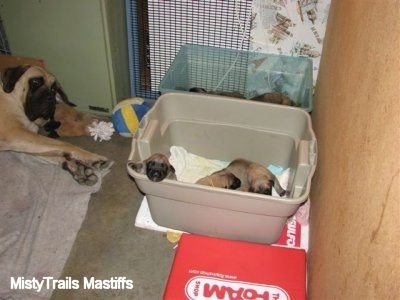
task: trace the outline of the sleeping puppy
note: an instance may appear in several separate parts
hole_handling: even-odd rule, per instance
[[[234,160],[225,168],[199,180],[199,181],[203,182],[207,182],[209,177],[213,175],[213,182],[224,182],[215,180],[218,177],[223,178],[228,174],[232,174],[239,179],[241,183],[240,187],[237,187],[237,190],[250,192],[268,195],[272,195],[272,187],[274,187],[276,191],[281,197],[285,195],[286,191],[282,188],[279,182],[275,176],[267,169],[263,166],[261,164],[244,159],[239,158]]]
[[[295,102],[294,102],[287,96],[281,93],[277,92],[270,92],[252,98],[251,100],[275,104],[279,104],[289,106],[296,106]]]
[[[236,176],[229,172],[223,172],[219,171],[207,176],[202,178],[197,181],[196,184],[199,184],[207,186],[224,188],[227,189],[238,189],[241,185],[241,181]]]
[[[41,67],[26,65],[7,68],[1,75],[0,102],[0,151],[12,151],[41,156],[59,164],[64,170],[68,171],[79,184],[88,185],[94,185],[98,180],[95,170],[108,167],[109,162],[106,157],[90,152],[69,143],[57,140],[38,134],[39,126],[48,121],[53,122],[56,105],[56,98],[60,97],[64,103],[71,104],[56,78],[50,73]]]
[[[273,175],[270,171],[260,164],[255,162],[240,158],[231,162],[225,170],[226,172],[230,172],[232,173],[241,180],[243,187],[249,186],[248,187],[249,192],[257,193],[261,194],[272,195],[272,186],[280,196],[284,196],[286,192],[281,186],[275,175]]]
[[[296,103],[292,101],[289,97],[279,92],[269,92],[264,94],[256,96],[250,99],[251,100],[268,103],[285,105],[288,106],[296,106]],[[246,99],[244,95],[238,92],[208,91],[203,88],[194,87],[189,89],[189,92],[203,93],[217,95],[222,96],[226,96],[235,98]]]
[[[232,97],[234,98],[245,99],[245,98],[242,93],[237,92],[233,92],[215,91],[208,91],[203,88],[194,87],[189,89],[189,92],[203,93],[208,94],[222,96]]]
[[[174,167],[170,164],[168,159],[165,155],[158,153],[152,155],[148,158],[142,162],[138,162],[128,161],[127,165],[136,172],[147,175],[148,179],[154,182],[160,182],[166,178],[168,179],[177,180]]]

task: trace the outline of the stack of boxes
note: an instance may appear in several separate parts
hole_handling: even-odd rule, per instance
[[[280,57],[257,53],[231,52],[237,50],[193,48],[183,47],[160,85],[162,95],[141,122],[139,129],[133,138],[130,160],[142,161],[154,153],[168,153],[171,146],[180,146],[197,155],[212,159],[232,160],[241,156],[267,166],[271,164],[292,170],[289,182],[290,195],[283,198],[203,186],[178,181],[166,180],[158,183],[152,182],[144,175],[127,169],[145,196],[153,220],[159,226],[193,234],[184,234],[180,240],[165,292],[165,299],[305,299],[306,251],[308,247],[308,232],[307,219],[297,220],[293,216],[303,204],[307,203],[312,179],[316,165],[317,147],[309,113],[312,107],[312,63],[304,58]],[[186,92],[193,87],[208,89],[219,87],[222,92],[239,92],[252,97],[255,91],[276,91],[290,97],[299,107],[291,107],[205,94]],[[215,64],[209,64],[207,55],[212,52],[220,54],[226,52],[231,59],[217,59]],[[233,90],[235,77],[240,78],[239,90]],[[220,71],[209,69],[213,65]],[[241,65],[247,66],[245,73]],[[223,68],[219,65],[229,62]],[[193,55],[199,55],[198,61]]]

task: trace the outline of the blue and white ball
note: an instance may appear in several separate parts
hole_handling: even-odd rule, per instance
[[[137,130],[140,122],[144,115],[149,111],[149,107],[145,101],[144,103],[144,99],[136,97],[137,98],[130,98],[122,101],[117,104],[113,110],[113,112],[111,120],[113,124],[114,128],[121,136],[128,137],[132,137]]]

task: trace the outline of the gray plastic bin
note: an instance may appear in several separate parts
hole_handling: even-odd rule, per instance
[[[190,93],[168,93],[161,96],[140,123],[139,129],[132,139],[132,149],[128,160],[142,161],[154,153],[160,152],[169,156],[169,150],[172,145],[184,147],[187,151],[210,159],[231,160],[241,157],[256,161],[264,165],[272,164],[293,169],[293,174],[290,183],[291,194],[289,198],[282,198],[238,191],[209,187],[170,180],[165,180],[159,183],[152,182],[144,175],[135,172],[128,168],[128,172],[135,180],[141,191],[146,194],[152,218],[158,225],[187,232],[232,239],[264,243],[274,243],[279,237],[288,218],[295,213],[298,207],[308,199],[311,181],[316,165],[317,146],[309,115],[302,109],[218,96]]]

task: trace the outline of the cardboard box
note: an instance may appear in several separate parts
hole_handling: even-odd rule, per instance
[[[304,250],[270,246],[262,244],[250,243],[202,236],[190,234],[183,234],[179,242],[175,257],[164,293],[164,300],[194,299],[258,299],[271,300],[276,299],[283,300],[294,299],[299,300],[306,299],[306,255]]]

